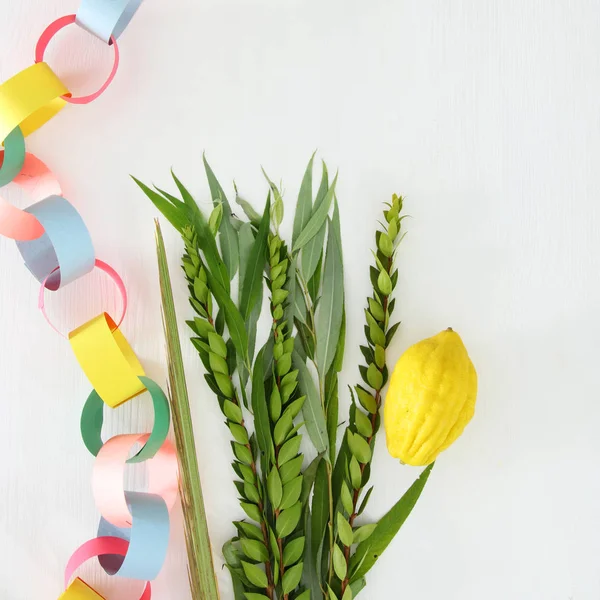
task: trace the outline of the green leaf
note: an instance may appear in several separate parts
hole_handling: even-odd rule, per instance
[[[358,545],[351,562],[352,581],[358,580],[368,572],[388,546],[400,529],[414,508],[426,484],[434,464],[430,464],[422,473],[400,500],[380,520],[369,538]]]
[[[240,307],[243,319],[247,320],[258,300],[262,295],[262,277],[266,261],[266,255],[269,229],[270,197],[267,201],[260,226],[249,257],[245,272]]]
[[[367,373],[367,379],[369,384],[373,389],[378,390],[382,389],[383,383],[383,376],[381,372],[373,362],[368,366]]]
[[[375,399],[372,394],[360,386],[356,386],[356,390],[359,401],[362,407],[366,410],[371,414],[375,414],[377,411],[377,404]]]
[[[232,222],[232,214],[231,207],[225,194],[221,186],[208,163],[204,155],[203,160],[211,194],[214,206],[223,203],[224,215],[220,227],[220,244],[224,262],[227,268],[230,279],[233,279],[238,268],[239,260],[239,256],[238,237]]]
[[[290,412],[286,411],[282,416],[275,426],[273,434],[275,443],[277,446],[281,445],[286,438],[288,433],[292,429],[293,423],[292,416]]]
[[[264,346],[259,353],[255,362],[252,380],[252,405],[257,439],[259,447],[266,456],[272,456],[272,444],[269,415],[265,394],[264,381],[264,363],[263,359],[265,350]]]
[[[283,538],[291,534],[297,526],[300,520],[302,510],[302,506],[300,502],[298,502],[290,508],[282,511],[277,518],[276,525],[277,534],[279,538]]]
[[[272,504],[274,509],[278,509],[281,501],[282,500],[283,488],[280,476],[277,468],[273,467],[270,472],[267,478],[267,488],[270,500]]]
[[[256,565],[243,561],[242,562],[242,566],[245,574],[249,581],[255,586],[259,588],[268,588],[268,582],[266,574],[261,568]]]
[[[209,227],[213,235],[217,235],[218,230],[222,221],[223,213],[223,206],[220,202],[213,210],[210,215],[208,221]]]
[[[374,523],[372,524],[368,524],[360,527],[355,530],[353,534],[353,543],[358,544],[368,539],[375,529],[378,524]]]
[[[322,203],[314,212],[307,223],[303,228],[301,232],[293,243],[293,252],[297,252],[311,240],[318,232],[326,221],[334,197],[337,180],[337,174]]]
[[[211,272],[208,275],[209,286],[217,302],[223,311],[228,328],[230,336],[233,342],[237,353],[243,358],[244,362],[248,362],[248,338],[243,318],[228,293],[214,277]]]
[[[303,568],[303,563],[300,563],[286,570],[283,576],[282,585],[283,590],[284,594],[288,594],[291,592],[299,585],[302,574]]]
[[[295,564],[302,556],[304,551],[305,541],[305,537],[299,537],[287,543],[284,549],[283,556],[283,565],[288,566]]]
[[[303,477],[303,482],[301,498],[303,505],[307,503],[317,474],[319,464],[323,458],[321,454],[312,460],[308,467],[304,470]]]
[[[309,436],[317,452],[320,453],[325,452],[328,448],[328,440],[326,420],[323,411],[319,394],[311,375],[306,365],[295,350],[293,360],[294,366],[299,372],[298,376],[299,386],[302,394],[307,396],[303,406],[303,414]]]
[[[355,456],[352,456],[349,467],[350,473],[351,484],[355,490],[359,490],[362,486],[362,475],[359,464]]]
[[[312,501],[311,520],[311,552],[312,556],[316,561],[314,564],[317,574],[320,574],[321,570],[320,560],[316,559],[319,555],[319,549],[323,541],[325,534],[329,517],[329,495],[328,472],[328,465],[325,460],[321,460],[318,465],[317,473],[314,486],[314,492]]]
[[[312,210],[312,176],[314,157],[313,153],[306,169],[301,185],[298,198],[293,226],[293,234],[292,241],[294,243],[310,219]]]
[[[315,329],[317,337],[316,352],[316,363],[320,374],[326,374],[331,366],[336,353],[338,340],[340,335],[344,306],[344,288],[342,256],[330,223],[323,275],[322,293],[315,318]]]
[[[269,600],[269,598],[263,594],[251,593],[246,592],[245,594],[246,600]]]
[[[222,337],[214,332],[208,331],[208,343],[211,351],[223,358],[226,358],[227,354],[227,348],[225,343]]]
[[[235,423],[239,424],[243,421],[243,416],[241,410],[239,406],[229,400],[225,400],[223,404],[223,412],[227,418]]]
[[[347,586],[342,597],[342,600],[351,600],[353,599],[353,595],[352,588],[349,586]]]
[[[333,563],[334,571],[337,577],[342,581],[345,579],[347,572],[347,565],[345,557],[340,547],[336,544],[333,549]]]
[[[302,436],[297,435],[299,436],[295,436],[283,445],[280,449],[278,455],[278,463],[280,466],[284,464],[298,455],[298,454],[302,438]]]
[[[327,585],[328,591],[328,596],[329,600],[338,600],[337,596],[329,585]]]
[[[366,438],[370,438],[373,434],[373,429],[370,418],[360,410],[356,410],[355,415],[355,419],[354,423],[359,434]]]
[[[259,510],[257,505],[249,502],[241,502],[240,505],[241,507],[248,516],[248,517],[257,522],[261,522],[261,514]]]
[[[389,329],[386,336],[386,347],[389,346],[401,322],[397,322],[399,323],[396,323],[392,326]]]
[[[183,228],[189,225],[189,220],[186,214],[164,198],[161,195],[150,188],[136,178],[132,176],[133,181],[137,184],[144,193],[171,224],[180,232],[182,232]]]
[[[299,475],[284,485],[282,497],[279,508],[283,510],[291,507],[300,499],[303,483],[303,477]]]
[[[252,560],[263,563],[269,559],[269,555],[266,547],[262,541],[243,538],[240,541],[241,548],[246,556]]]
[[[363,577],[361,578],[351,582],[349,587],[352,591],[353,597],[356,597],[359,593],[361,591],[366,587],[366,579]]]
[[[242,521],[233,522],[240,534],[251,538],[256,540],[263,541],[263,537],[261,529],[258,527],[249,523]]]
[[[343,481],[341,488],[341,492],[340,496],[342,505],[345,511],[350,515],[353,513],[354,507],[353,503],[353,499],[347,484]]]
[[[353,534],[352,527],[344,515],[339,511],[336,516],[336,520],[338,535],[341,541],[344,545],[350,547],[353,543]]]
[[[261,220],[261,216],[254,208],[249,202],[242,198],[240,196],[237,192],[237,187],[236,190],[236,196],[235,201],[242,209],[250,221],[252,225],[258,227]]]
[[[336,444],[339,413],[338,378],[337,374],[332,367],[326,379],[326,402],[327,412],[326,419],[328,434],[328,438],[330,453],[330,461],[333,465],[335,461],[336,451]]]
[[[309,281],[314,273],[320,260],[322,255],[326,232],[326,227],[324,223],[314,238],[310,240],[302,250],[301,263],[301,270],[305,281]],[[328,172],[325,164],[323,161],[323,167],[321,183],[316,197],[312,213],[321,205],[328,191]]]
[[[283,465],[279,469],[282,482],[284,485],[293,479],[298,476],[302,468],[303,458],[302,454],[297,457],[289,461]]]
[[[228,422],[227,424],[235,440],[241,444],[247,445],[249,442],[248,434],[245,428],[241,425],[232,422]]]
[[[367,505],[372,492],[375,486],[371,486],[368,490],[364,497],[362,501],[359,509],[356,514],[359,516],[363,513]]]
[[[301,595],[297,596],[295,600],[311,600],[311,594],[310,590],[306,590],[300,594]]]
[[[370,446],[364,438],[359,434],[353,434],[352,432],[348,432],[348,442],[350,450],[359,463],[365,464],[369,462],[372,454]]]

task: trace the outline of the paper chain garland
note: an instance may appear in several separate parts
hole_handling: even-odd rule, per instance
[[[176,500],[178,489],[178,472],[175,448],[167,438],[170,425],[169,403],[161,388],[145,375],[143,367],[119,328],[127,310],[127,293],[122,280],[114,269],[96,258],[90,235],[79,213],[62,195],[60,184],[45,163],[26,151],[24,138],[54,116],[67,104],[87,104],[100,96],[113,80],[119,65],[118,39],[143,0],[83,0],[77,14],[60,18],[46,28],[36,46],[34,64],[0,85],[0,139],[4,141],[3,159],[0,169],[0,187],[13,181],[33,198],[34,204],[22,211],[0,198],[0,234],[15,240],[26,266],[40,283],[39,308],[52,327],[45,310],[45,290],[55,291],[97,268],[106,273],[114,282],[122,298],[123,309],[118,321],[103,313],[69,333],[67,337],[78,361],[94,388],[84,405],[81,420],[81,432],[85,446],[96,458],[92,480],[95,499],[102,516],[96,537],[78,548],[69,561],[65,573],[65,591],[58,600],[98,600],[103,598],[75,574],[80,565],[95,556],[108,574],[146,581],[140,600],[151,600],[150,581],[158,575],[165,558],[169,537],[169,512]],[[114,65],[106,82],[93,94],[75,98],[43,59],[47,46],[57,32],[74,22],[113,47]],[[153,430],[148,434],[118,435],[104,442],[101,436],[105,405],[114,408],[147,390],[151,398],[155,416]],[[148,487],[145,492],[123,491],[126,464],[143,462],[148,468]],[[129,459],[131,452],[141,444],[141,449]]]

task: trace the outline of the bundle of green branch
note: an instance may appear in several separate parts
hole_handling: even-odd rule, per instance
[[[309,161],[299,192],[290,243],[285,242],[280,232],[284,206],[280,189],[267,177],[267,201],[261,214],[235,193],[245,219],[235,215],[224,191],[207,162],[203,160],[214,208],[206,215],[173,173],[178,195],[135,182],[182,236],[185,247],[182,264],[195,317],[187,321],[210,387],[222,411],[231,436],[235,482],[240,499],[240,519],[234,522],[235,534],[222,550],[232,577],[236,600],[351,600],[366,586],[365,576],[399,530],[416,503],[431,471],[429,466],[402,497],[378,523],[358,523],[373,489],[369,484],[374,445],[379,427],[382,391],[389,377],[385,354],[399,325],[391,323],[395,305],[393,294],[399,276],[393,262],[402,234],[402,198],[395,195],[383,211],[383,224],[375,236],[374,264],[371,268],[372,291],[366,302],[365,344],[361,348],[366,363],[358,368],[362,382],[348,391],[349,417],[340,427],[338,378],[343,362],[346,324],[341,230],[335,178],[330,182],[325,163],[317,192],[313,195],[313,158]],[[271,316],[267,342],[256,352],[257,327],[265,303]],[[306,433],[314,449],[308,457],[301,453],[301,439]]]

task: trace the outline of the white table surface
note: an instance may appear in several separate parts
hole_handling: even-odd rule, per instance
[[[387,598],[428,600],[596,600],[600,597],[600,380],[598,376],[600,283],[599,189],[600,185],[600,4],[592,0],[413,1],[395,0],[147,0],[121,41],[122,65],[114,85],[94,105],[68,108],[29,140],[29,148],[54,170],[90,228],[99,255],[124,275],[132,304],[123,328],[151,376],[164,383],[165,371],[152,220],[156,212],[131,183],[128,173],[167,187],[171,165],[206,207],[209,198],[201,167],[203,149],[228,190],[234,177],[241,191],[259,205],[267,194],[260,165],[287,188],[286,232],[304,166],[315,147],[333,170],[339,168],[349,327],[343,385],[356,382],[372,236],[382,205],[394,191],[406,196],[408,236],[402,246],[397,306],[403,325],[390,351],[394,359],[409,345],[450,325],[460,332],[480,373],[478,414],[461,440],[440,459],[414,515],[370,574],[364,600]],[[36,308],[37,284],[23,267],[14,243],[0,238],[2,277],[0,292],[0,595],[3,600],[56,599],[60,594],[63,569],[73,549],[94,534],[98,516],[91,493],[92,460],[79,438],[78,420],[89,386],[67,343],[46,326]],[[185,350],[203,481],[223,600],[233,598],[219,548],[233,534],[231,519],[240,517],[230,470],[229,436],[215,401],[203,382],[201,365],[187,340]],[[3,80],[30,64],[37,36],[52,19],[76,11],[77,0],[0,0],[0,76]],[[73,90],[91,90],[108,68],[111,51],[72,26],[49,49],[48,60]],[[48,299],[51,312],[64,329],[113,306],[111,286],[95,274]],[[379,518],[419,473],[388,457],[381,435],[372,476],[375,488],[366,518]],[[189,599],[180,515],[176,515],[169,558],[153,589],[156,600]],[[114,432],[144,431],[152,416],[143,398],[120,409],[112,419]],[[181,247],[176,233],[165,227],[181,322],[189,313],[185,287],[177,269]],[[99,580],[109,598],[135,598],[122,583]],[[23,207],[26,201],[10,189],[6,195]]]

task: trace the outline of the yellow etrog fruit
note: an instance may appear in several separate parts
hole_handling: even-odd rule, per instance
[[[460,336],[450,328],[435,336],[424,340],[410,347],[400,358],[395,366],[385,400],[384,419],[388,450],[392,456],[409,465],[424,466],[433,462],[441,452],[447,448],[459,437],[474,414],[477,392],[477,374]]]

